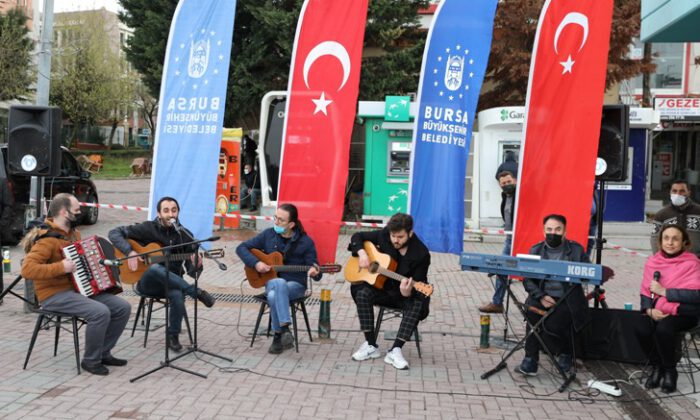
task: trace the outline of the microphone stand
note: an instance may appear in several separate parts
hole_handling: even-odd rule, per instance
[[[596,211],[596,223],[595,248],[595,263],[601,266],[603,246],[606,241],[603,237],[603,223],[605,200],[605,180],[598,180],[598,201]],[[605,291],[599,284],[594,287],[594,308],[602,307],[603,309],[607,309],[607,304],[603,299],[601,302],[601,296],[604,296]]]
[[[189,351],[170,359],[169,354],[169,347],[167,341],[169,322],[169,281],[171,273],[169,269],[171,250],[177,248],[189,245],[199,244],[207,241],[216,240],[213,237],[197,241],[193,241],[175,245],[171,242],[168,246],[134,255],[112,260],[118,264],[128,259],[152,254],[158,252],[164,252],[165,265],[166,269],[164,285],[166,303],[165,308],[165,336],[166,340],[165,347],[165,359],[159,363],[160,365],[134,378],[130,379],[131,383],[148,375],[166,367],[170,367],[187,373],[207,379],[207,375],[192,371],[172,364],[172,362],[190,353]],[[195,303],[196,306],[196,298]]]
[[[202,349],[198,345],[198,300],[200,299],[194,298],[194,304],[193,339],[191,344],[186,351],[178,356],[179,358],[192,353],[199,352],[230,362],[234,360]],[[198,250],[202,249],[201,244],[212,240],[212,237],[202,241],[197,241],[180,225],[177,220],[173,220],[173,225],[180,235],[184,233],[194,244],[198,244]],[[195,258],[194,263],[195,269],[194,284],[195,296],[197,295],[199,289],[198,285],[200,273],[199,266],[200,259],[198,251],[194,253]],[[225,271],[227,268],[225,264],[215,260],[217,263],[220,270]]]

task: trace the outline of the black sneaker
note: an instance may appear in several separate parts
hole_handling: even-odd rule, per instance
[[[284,348],[283,343],[282,345],[281,335],[279,334],[275,334],[271,345],[267,351],[271,354],[280,354],[283,352]]]
[[[212,307],[215,303],[216,299],[210,294],[206,291],[202,289],[198,289],[197,294],[197,299],[204,304],[208,308]]]
[[[128,361],[124,359],[120,359],[110,355],[110,356],[102,358],[102,364],[106,366],[123,366],[127,365]]]
[[[282,332],[281,337],[281,343],[284,349],[290,349],[294,347],[294,337],[292,333],[288,330]]]
[[[166,339],[168,347],[173,351],[176,352],[180,352],[183,348],[179,341],[179,336],[175,334],[169,334]]]
[[[105,376],[109,374],[109,370],[101,363],[94,365],[89,365],[84,362],[86,361],[82,361],[81,364],[82,369],[92,374],[101,376]]]
[[[516,371],[524,375],[529,376],[536,376],[538,368],[538,362],[530,357],[525,357],[521,363],[516,369]]]
[[[572,357],[570,354],[565,354],[563,353],[558,356],[557,362],[559,366],[564,372],[564,373],[568,374],[571,372],[573,364]]]

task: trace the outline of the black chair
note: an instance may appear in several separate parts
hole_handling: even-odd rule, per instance
[[[403,313],[402,309],[386,306],[380,305],[376,305],[379,309],[374,332],[376,337],[378,339],[381,325],[384,320],[388,320],[396,318],[401,318]],[[420,339],[417,325],[413,332],[413,340],[415,341],[419,358],[422,358],[420,344]]]
[[[693,328],[683,334],[682,340],[680,360],[677,366],[679,373],[687,373],[693,388],[693,393],[697,392],[694,376],[695,372],[700,372],[700,363],[693,360],[693,358],[697,359],[700,355],[700,350],[697,341],[700,337],[700,323]]]
[[[168,303],[168,301],[165,297],[145,294],[139,290],[135,283],[132,287],[135,294],[140,297],[139,303],[132,328],[131,337],[133,337],[135,332],[136,327],[140,317],[144,326],[144,322],[142,316],[146,318],[145,325],[145,331],[143,348],[145,348],[147,344],[148,334],[149,336],[151,318],[153,310],[153,304],[157,303],[163,306],[155,310],[163,309]],[[191,345],[193,342],[193,338],[187,312],[185,309],[184,317],[189,339]]]
[[[53,356],[57,356],[57,349],[60,332],[61,329],[67,329],[64,325],[69,318],[72,328],[75,353],[77,372],[81,374],[80,360],[79,339],[78,334],[81,327],[86,324],[85,320],[77,316],[59,312],[49,311],[38,306],[34,311],[39,314],[37,320],[30,342],[23,368],[26,369],[40,329],[48,330],[55,327],[54,349]]]
[[[313,342],[310,325],[306,308],[305,301],[311,296],[311,292],[308,289],[304,296],[289,301],[293,326],[293,332],[296,352],[299,352],[298,338],[297,318],[296,320],[297,311],[301,311],[304,317],[310,341]],[[253,296],[253,299],[261,304],[250,346],[251,348],[253,346],[262,318],[268,308],[267,295],[264,293]],[[268,322],[268,326],[266,336],[269,337],[271,328],[271,316]]]

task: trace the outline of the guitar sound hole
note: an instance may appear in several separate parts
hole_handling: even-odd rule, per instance
[[[375,273],[378,271],[379,267],[379,263],[377,262],[371,262],[369,266],[369,270],[371,273]]]

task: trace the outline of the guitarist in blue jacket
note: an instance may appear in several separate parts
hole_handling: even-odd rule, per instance
[[[283,261],[285,265],[300,265],[311,266],[307,272],[278,272],[279,277],[269,280],[265,284],[265,289],[270,310],[271,322],[271,327],[274,332],[273,341],[268,351],[272,354],[279,354],[294,346],[294,338],[289,328],[291,321],[289,301],[303,296],[307,287],[307,276],[319,281],[322,275],[319,269],[317,254],[314,242],[305,232],[299,218],[296,206],[289,204],[281,204],[277,209],[274,218],[274,226],[263,231],[256,236],[242,243],[237,247],[236,252],[246,266],[253,268],[260,273],[267,273],[273,268],[252,254],[251,249],[256,249],[266,254],[278,252],[284,256]]]
[[[427,282],[427,275],[431,260],[429,251],[413,231],[413,219],[409,214],[397,213],[390,218],[386,227],[380,230],[354,233],[348,248],[352,255],[359,258],[359,268],[368,268],[371,262],[363,244],[367,241],[372,243],[380,253],[387,254],[397,263],[395,272],[404,278],[400,281],[385,281],[382,290],[367,283],[359,283],[351,285],[351,293],[356,304],[361,329],[367,339],[351,357],[357,361],[378,358],[381,354],[374,331],[374,305],[386,306],[404,310],[402,320],[394,343],[387,353],[384,361],[398,369],[408,369],[408,363],[402,354],[402,348],[405,342],[409,340],[419,322],[428,316],[430,299],[413,290],[414,282]]]

